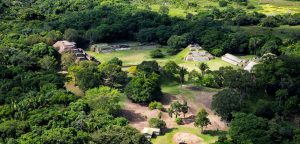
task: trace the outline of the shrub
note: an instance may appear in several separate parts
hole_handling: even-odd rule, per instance
[[[159,128],[165,128],[166,127],[166,123],[164,121],[157,118],[151,118],[148,122],[150,127]]]
[[[163,110],[163,105],[159,102],[153,101],[155,102],[151,102],[148,106],[149,109],[152,110],[156,109]]]
[[[162,117],[162,112],[159,112],[158,117],[160,120]]]
[[[250,4],[245,8],[250,9],[255,9],[256,7],[254,5]]]
[[[183,123],[183,122],[182,118],[176,118],[176,120],[175,120],[178,125],[182,125]]]
[[[163,58],[164,56],[164,55],[160,49],[154,49],[156,50],[152,50],[150,53],[151,58]]]
[[[123,117],[117,117],[117,119],[116,117],[114,121],[116,125],[121,126],[125,126],[129,124],[127,123],[129,123],[127,119]]]
[[[278,27],[279,25],[275,17],[271,16],[269,16],[267,17],[263,19],[262,18],[261,25],[264,27]]]
[[[227,1],[222,0],[220,1],[219,2],[219,6],[222,7],[226,7],[228,5]]]

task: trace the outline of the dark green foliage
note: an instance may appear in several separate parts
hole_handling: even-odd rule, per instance
[[[180,69],[179,65],[178,65],[173,61],[169,61],[162,67],[163,71],[163,74],[168,78],[172,80],[177,79],[179,79],[180,73]]]
[[[140,72],[137,76],[133,77],[131,81],[128,84],[125,89],[125,92],[129,98],[133,100],[134,102],[143,103],[148,103],[155,100],[159,100],[161,98],[162,94],[160,86],[159,74],[158,76],[156,73],[147,74],[141,73]]]
[[[219,2],[219,6],[222,7],[226,7],[228,4],[228,2],[224,0],[220,0]]]
[[[103,84],[107,86],[113,87],[117,88],[124,87],[124,86],[127,82],[127,73],[123,71],[122,72],[122,67],[120,65],[110,64],[108,63],[115,63],[122,64],[122,61],[118,60],[114,61],[115,62],[111,61],[107,63],[109,64],[103,64],[98,67],[100,67],[99,70],[101,72],[103,80],[104,80]]]
[[[141,72],[148,74],[155,73],[159,74],[159,70],[160,68],[157,62],[155,61],[143,61],[141,64],[137,65],[137,69],[140,73]]]
[[[163,110],[164,109],[163,105],[159,102],[154,101],[154,102],[149,103],[148,108],[151,110],[158,109],[159,110]]]
[[[56,69],[58,67],[58,63],[56,59],[54,57],[50,56],[45,56],[39,60],[38,63],[41,68],[48,71],[52,71]]]
[[[269,16],[267,17],[263,19],[262,18],[261,24],[262,26],[267,27],[275,27],[279,26],[278,22],[275,17]]]
[[[73,42],[77,42],[78,38],[79,40],[79,35],[77,31],[74,29],[66,29],[64,33],[63,39],[64,38],[66,40]]]
[[[23,134],[29,131],[30,129],[30,128],[27,122],[25,121],[9,120],[8,121],[4,121],[0,123],[0,131],[1,135],[0,135],[2,139],[9,138],[15,138],[19,137]]]
[[[249,9],[255,9],[256,7],[254,5],[250,4],[248,4],[246,8]]]
[[[273,56],[265,59],[254,69],[252,74],[241,70],[234,70],[226,68],[211,72],[207,71],[202,81],[202,76],[195,72],[190,73],[190,80],[196,83],[203,82],[208,86],[225,88],[230,88],[227,93],[221,92],[213,98],[221,99],[217,105],[223,108],[216,112],[225,114],[225,119],[229,119],[232,111],[242,111],[248,113],[234,118],[230,138],[219,142],[226,143],[231,140],[235,143],[299,143],[299,77],[299,50],[297,41],[300,37],[297,33],[279,33],[292,36],[293,40],[281,40],[269,36],[275,27],[281,25],[300,25],[300,19],[299,14],[293,14],[279,15],[267,17],[262,14],[228,6],[221,9],[211,8],[210,14],[188,14],[186,19],[166,16],[169,11],[166,6],[162,6],[159,13],[149,11],[149,5],[162,3],[158,1],[147,1],[147,10],[140,9],[139,5],[133,5],[128,1],[108,1],[90,0],[54,1],[37,0],[21,1],[1,0],[0,5],[0,43],[0,143],[135,143],[149,143],[138,131],[127,126],[129,122],[123,118],[118,117],[119,109],[120,92],[110,88],[98,88],[101,84],[122,89],[127,82],[126,73],[121,70],[122,61],[114,58],[107,64],[99,66],[93,63],[76,64],[74,56],[70,53],[59,56],[52,46],[56,41],[64,39],[77,42],[78,46],[84,48],[93,43],[122,41],[126,40],[155,43],[163,45],[170,44],[169,54],[175,54],[189,43],[198,43],[206,50],[219,57],[227,52],[235,54],[254,54],[260,56],[269,52],[275,53],[279,57]],[[159,76],[153,73],[160,73],[164,76],[164,71],[183,82],[185,73],[183,68],[179,68],[172,63],[161,70],[156,62],[146,62],[138,66],[138,71],[146,74],[136,74],[128,91],[133,95],[132,99],[149,102],[160,97],[161,93],[159,82]],[[66,79],[64,75],[58,74],[59,64],[63,66],[63,70],[69,69],[68,74],[80,87],[89,92],[84,98],[77,97],[65,90],[64,85]],[[267,34],[253,36],[240,32],[239,28],[230,29],[235,25],[245,26],[258,24],[267,27]],[[198,9],[201,4],[193,1],[182,2],[172,0],[171,3],[192,11]],[[182,103],[180,109],[168,109],[170,116],[179,111],[185,113],[187,109]],[[228,3],[237,2],[244,8],[253,9],[250,3],[246,8],[247,0],[235,0]],[[259,116],[269,119],[268,124]],[[88,88],[96,88],[89,91]]]
[[[55,128],[53,129],[47,130],[43,131],[43,132],[40,137],[36,137],[38,136],[37,132],[31,132],[26,134],[22,136],[20,141],[23,143],[58,143],[62,144],[75,143],[85,143],[87,142],[89,138],[87,133],[80,131],[77,130],[73,128]]]
[[[241,101],[240,103],[241,98],[240,94],[234,91],[235,90],[225,89],[214,96],[212,102],[212,107],[222,118],[222,119],[226,120],[230,120],[232,117],[232,112],[236,112],[240,110],[241,108]]]
[[[161,128],[161,129],[166,127],[166,123],[162,120],[155,118],[151,118],[149,121],[149,126],[155,128]]]
[[[85,92],[85,98],[88,104],[90,105],[92,109],[102,110],[110,114],[118,114],[116,113],[120,110],[120,106],[118,103],[120,100],[122,96],[122,95],[118,90],[110,88],[111,87],[101,87],[97,88],[91,89]]]
[[[183,122],[182,118],[176,118],[175,120],[176,124],[181,125],[183,124]]]
[[[206,125],[210,124],[210,120],[207,118],[208,114],[203,108],[200,112],[198,112],[196,116],[194,125],[197,127],[200,127],[201,128],[201,132],[203,132],[203,127],[208,126]]]
[[[86,90],[90,88],[92,88],[97,87],[103,83],[102,76],[102,74],[98,71],[97,64],[93,62],[89,61],[82,61],[76,68],[75,73],[74,71],[75,82],[81,89],[85,91]]]
[[[168,46],[169,46],[176,52],[177,52],[181,49],[186,47],[187,45],[187,40],[185,36],[182,36],[174,35],[170,37],[167,42]],[[169,54],[174,54],[176,53],[169,52]]]
[[[233,142],[240,143],[247,142],[260,144],[264,144],[271,143],[269,135],[267,134],[268,128],[267,120],[264,119],[256,116],[252,114],[238,113],[234,115],[234,118],[230,124],[230,129],[229,133],[233,140]]]
[[[163,58],[164,56],[164,55],[160,49],[154,49],[156,50],[152,50],[150,53],[151,58]]]
[[[119,59],[116,57],[112,58],[109,62],[108,60],[108,64],[110,64],[122,66],[122,64],[123,62]]]
[[[97,144],[118,144],[122,143],[135,144],[150,144],[150,142],[137,130],[133,128],[128,126],[124,127],[120,127],[117,126],[95,132],[92,134],[91,135],[92,141]]]

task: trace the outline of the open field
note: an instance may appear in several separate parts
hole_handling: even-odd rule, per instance
[[[286,25],[282,26],[273,28],[269,28],[258,26],[250,26],[236,27],[232,27],[233,30],[237,30],[237,29],[242,31],[243,32],[244,32],[250,36],[257,35],[261,35],[265,34],[272,35],[279,37],[283,39],[287,39],[287,38],[291,39],[300,38],[300,26],[289,26]]]
[[[113,57],[117,57],[123,61],[123,66],[126,67],[133,65],[137,65],[144,61],[156,60],[159,64],[161,66],[165,65],[166,62],[170,61],[174,61],[181,66],[185,67],[188,71],[194,70],[198,70],[198,68],[199,62],[187,61],[184,60],[184,58],[187,54],[189,52],[188,48],[186,48],[174,56],[167,56],[163,58],[154,59],[150,57],[150,49],[137,49],[122,51],[118,51],[110,53],[97,53],[89,51],[87,51],[87,53],[93,56],[98,60],[102,62],[106,62],[113,58]],[[207,62],[208,66],[209,66],[210,70],[217,70],[221,67],[227,66],[231,66],[235,68],[239,68],[238,67],[231,64],[223,61],[219,58],[216,58],[212,60]],[[160,50],[165,51],[165,48]]]
[[[255,6],[255,9],[246,9],[246,6],[242,6],[238,4],[233,2],[229,3],[227,7],[231,6],[229,7],[239,8],[247,10],[249,12],[257,11],[263,13],[267,15],[274,15],[292,13],[292,14],[296,13],[300,13],[300,2],[295,1],[281,0],[249,0],[249,4]],[[166,1],[164,4],[165,5],[169,8],[169,15],[174,17],[178,17],[185,18],[188,13],[194,14],[206,12],[213,7],[216,7],[220,9],[225,9],[226,7],[220,7],[218,3],[218,1],[204,0],[196,1],[199,4],[195,7],[190,7],[189,8],[188,3],[193,2],[196,0],[188,0],[180,3],[181,4],[171,3]],[[149,5],[152,11],[158,12],[160,7],[160,4],[154,3],[136,2],[134,2],[135,4],[140,5]],[[145,8],[141,6],[140,6],[140,8]]]

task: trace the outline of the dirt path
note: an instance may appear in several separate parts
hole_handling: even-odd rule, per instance
[[[171,103],[172,102],[177,100],[180,101],[186,100],[188,103],[189,107],[189,111],[186,115],[186,118],[183,119],[185,128],[186,127],[194,127],[193,121],[195,116],[199,109],[204,108],[209,113],[208,118],[210,119],[211,123],[211,124],[206,127],[205,130],[227,130],[228,128],[226,123],[221,120],[219,116],[215,115],[213,111],[211,110],[211,106],[212,96],[217,93],[216,92],[212,92],[199,89],[190,89],[197,92],[195,97],[191,98],[188,98],[183,95],[173,95],[165,94],[162,103],[165,108],[169,108]],[[148,120],[151,118],[157,118],[160,111],[158,110],[149,110],[147,106],[134,103],[129,100],[126,100],[125,105],[122,111],[123,116],[127,118],[129,121],[131,126],[132,126],[138,129],[138,130],[142,130],[144,127],[148,127]],[[161,119],[165,121],[167,125],[168,128],[173,128],[178,126],[175,122],[175,117],[171,118],[170,118],[166,112],[161,113],[163,114]],[[185,89],[189,89],[191,88],[187,88]]]

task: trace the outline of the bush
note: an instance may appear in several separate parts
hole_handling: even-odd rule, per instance
[[[151,58],[163,58],[164,56],[164,55],[160,49],[154,49],[156,50],[152,50],[150,53]]]
[[[245,8],[250,9],[255,9],[256,7],[254,5],[250,4]]]
[[[182,125],[183,123],[183,122],[182,118],[176,118],[176,120],[175,120],[178,125]]]
[[[269,16],[267,17],[263,19],[262,18],[261,25],[264,27],[278,27],[279,25],[275,17],[271,16]]]
[[[155,102],[151,102],[148,106],[149,109],[152,110],[156,109],[163,110],[163,105],[159,102],[153,101]]]
[[[158,117],[160,120],[162,117],[162,112],[159,112]]]
[[[151,118],[148,122],[150,127],[159,128],[165,128],[166,127],[166,123],[164,121],[157,118]]]
[[[223,55],[224,53],[222,49],[216,48],[211,51],[211,52],[214,56],[218,56],[219,57]]]
[[[219,2],[219,6],[222,7],[226,7],[228,5],[227,1],[222,0],[220,1]]]
[[[180,50],[172,48],[168,48],[167,51],[168,56],[169,55],[173,55],[177,54]]]

